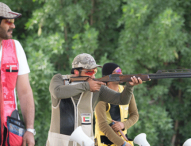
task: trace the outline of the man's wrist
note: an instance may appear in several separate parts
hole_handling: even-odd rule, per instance
[[[26,131],[28,131],[32,133],[34,134],[32,135],[36,135],[36,133],[35,129],[28,128]]]

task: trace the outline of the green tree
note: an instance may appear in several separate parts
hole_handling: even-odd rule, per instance
[[[169,69],[190,68],[189,59],[187,58],[190,51],[188,46],[189,38],[189,30],[190,26],[186,20],[188,20],[187,10],[191,3],[187,1],[155,1],[146,0],[142,1],[134,0],[126,0],[122,6],[123,15],[119,21],[119,26],[125,26],[119,37],[118,47],[115,53],[115,57],[122,66],[124,68],[126,68],[126,73],[139,73],[143,72],[146,73],[155,72],[159,69]],[[138,122],[130,131],[131,134],[136,135],[138,131],[143,132],[147,134],[147,138],[151,145],[168,145],[177,146],[182,145],[185,140],[189,138],[189,133],[186,129],[191,126],[187,120],[190,119],[190,113],[186,112],[190,108],[191,100],[189,97],[189,89],[190,83],[188,79],[165,79],[157,81],[152,81],[151,83],[143,84],[142,86],[136,87],[135,95],[140,115],[140,118]],[[122,58],[125,58],[125,62]]]

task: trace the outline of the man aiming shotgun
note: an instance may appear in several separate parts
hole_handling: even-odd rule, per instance
[[[97,67],[102,67],[99,65],[97,65],[94,59],[90,54],[83,53],[76,56],[73,61],[72,66],[71,75],[64,75],[58,74],[54,75],[50,83],[49,90],[51,95],[52,107],[52,114],[50,128],[47,141],[47,146],[71,146],[75,145],[75,142],[70,142],[69,139],[72,133],[78,126],[82,126],[82,130],[83,130],[85,134],[93,139],[94,138],[93,131],[93,110],[99,101],[103,101],[114,104],[128,104],[132,97],[133,93],[133,86],[143,83],[140,78],[132,77],[130,83],[129,81],[121,94],[117,92],[108,88],[103,82],[93,80],[97,71]],[[71,78],[79,77],[84,77],[84,76],[88,77],[87,82],[74,82],[70,83]]]

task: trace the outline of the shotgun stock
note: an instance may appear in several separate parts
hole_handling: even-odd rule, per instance
[[[107,82],[129,82],[131,81],[131,77],[135,76],[136,78],[140,77],[142,81],[150,81],[152,79],[156,79],[173,78],[191,78],[191,69],[177,69],[173,70],[158,70],[157,73],[151,74],[131,74],[127,75],[113,74],[105,76],[101,78],[94,79],[92,79],[96,81]],[[90,78],[87,76],[81,76],[77,77],[72,77],[70,78],[70,82],[79,82],[86,81]]]

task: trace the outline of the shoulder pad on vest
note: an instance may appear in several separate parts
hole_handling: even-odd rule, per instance
[[[65,85],[69,85],[70,77],[73,75],[62,75],[62,77],[65,83]]]

